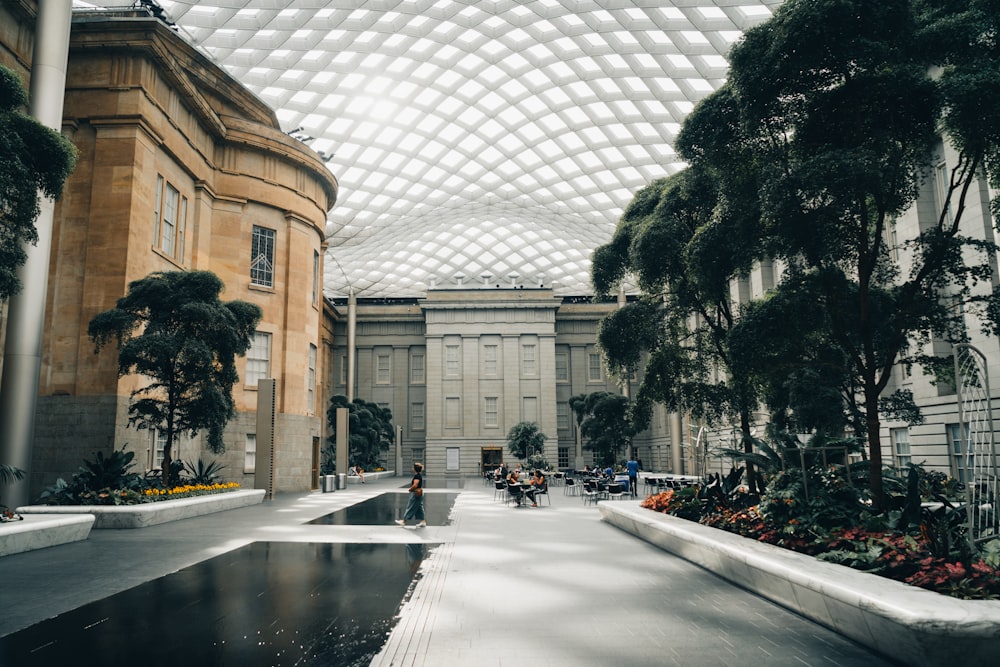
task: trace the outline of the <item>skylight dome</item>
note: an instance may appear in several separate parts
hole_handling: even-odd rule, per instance
[[[610,238],[620,214],[636,190],[683,167],[672,146],[684,117],[697,101],[724,84],[727,52],[742,31],[768,18],[782,0],[702,0],[661,7],[611,0],[371,0],[364,2],[309,0],[160,0],[182,34],[273,107],[286,132],[298,128],[340,181],[340,197],[329,217],[325,295],[338,298],[353,290],[359,297],[415,297],[462,274],[465,285],[507,284],[506,275],[517,274],[524,286],[552,286],[558,294],[590,294],[590,253]]]

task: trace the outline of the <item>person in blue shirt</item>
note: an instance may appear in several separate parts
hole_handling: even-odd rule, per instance
[[[626,466],[629,482],[630,493],[633,497],[637,497],[638,477],[639,465],[633,451],[633,456],[627,461]]]

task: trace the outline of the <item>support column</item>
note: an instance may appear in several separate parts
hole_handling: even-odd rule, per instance
[[[347,342],[346,359],[347,363],[346,394],[348,402],[353,402],[356,379],[356,334],[357,318],[356,311],[357,303],[355,294],[353,288],[349,292],[348,303]]]
[[[10,298],[7,323],[2,384],[0,384],[0,462],[28,471],[30,467],[38,389],[48,277],[54,218],[54,203],[49,197],[40,197],[41,212],[36,222],[38,243],[26,247],[27,259],[17,272],[23,290]],[[44,125],[61,132],[73,0],[47,0],[38,4],[38,9],[29,93],[28,113]],[[9,486],[4,492],[4,503],[11,507],[27,504],[29,484],[27,478]]]

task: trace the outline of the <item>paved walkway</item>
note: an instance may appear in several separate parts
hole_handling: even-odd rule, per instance
[[[406,481],[399,478],[372,482],[332,493],[286,494],[260,505],[143,529],[93,531],[87,541],[4,557],[0,636],[259,539],[328,542],[423,542],[440,544],[423,563],[420,578],[374,666],[550,666],[773,665],[875,666],[888,664],[866,649],[600,521],[597,509],[553,487],[550,506],[516,509],[494,499],[494,489],[472,479],[455,502],[451,525],[430,527],[302,525],[307,521],[388,490],[398,490]]]

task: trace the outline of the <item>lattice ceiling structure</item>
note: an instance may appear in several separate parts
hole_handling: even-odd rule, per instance
[[[782,0],[527,0],[372,0],[365,2],[314,0],[160,1],[182,34],[273,108],[284,130],[316,149],[341,184],[340,198],[329,217],[325,294],[335,299],[353,290],[360,297],[421,297],[430,286],[477,283],[543,285],[563,295],[590,295],[590,257],[593,249],[609,240],[622,211],[638,188],[684,167],[672,147],[683,120],[696,102],[723,84],[728,66],[726,55],[745,29],[769,18]]]

